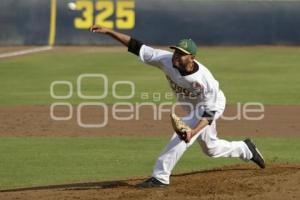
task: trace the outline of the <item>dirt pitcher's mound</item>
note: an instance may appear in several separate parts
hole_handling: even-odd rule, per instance
[[[171,176],[172,184],[164,188],[138,189],[133,186],[142,180],[131,180],[91,183],[84,183],[31,188],[20,189],[0,192],[0,200],[14,199],[31,200],[31,199],[48,200],[52,199],[59,200],[72,200],[76,199],[93,200],[123,199],[126,200],[148,199],[161,200],[166,199],[170,200],[197,199],[261,199],[281,199],[300,199],[300,165],[284,165],[269,165],[266,169],[262,170],[250,165],[239,165],[218,169]]]

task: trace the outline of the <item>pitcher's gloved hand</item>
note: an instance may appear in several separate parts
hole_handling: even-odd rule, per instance
[[[176,114],[172,113],[171,116],[171,120],[174,131],[176,132],[179,138],[187,143],[189,142],[192,136],[192,129],[183,122]]]

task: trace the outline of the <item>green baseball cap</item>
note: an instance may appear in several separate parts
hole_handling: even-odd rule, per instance
[[[173,49],[177,49],[187,54],[194,55],[196,55],[197,51],[197,46],[193,40],[191,39],[182,39],[175,45],[177,46],[172,46],[169,48]]]

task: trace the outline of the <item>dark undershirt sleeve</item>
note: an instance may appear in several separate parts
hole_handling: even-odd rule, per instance
[[[213,121],[216,111],[205,111],[202,116],[203,117],[205,117],[208,121],[208,123],[210,126]]]
[[[143,44],[143,43],[138,40],[137,40],[133,38],[131,38],[128,45],[128,51],[138,56],[139,56],[139,53],[141,48]]]

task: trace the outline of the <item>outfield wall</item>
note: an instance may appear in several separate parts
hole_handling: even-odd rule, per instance
[[[181,38],[188,37],[193,38],[198,44],[213,45],[245,45],[268,44],[300,44],[300,1],[252,1],[242,0],[238,1],[230,0],[118,0],[77,0],[77,10],[71,10],[66,6],[71,0],[1,0],[0,9],[0,45],[48,45],[51,36],[54,45],[80,45],[103,44],[117,44],[107,36],[98,36],[87,31],[88,27],[94,23],[107,26],[130,34],[146,43],[158,45],[169,45]],[[55,5],[51,13],[51,3]]]
[[[48,0],[0,0],[0,45],[28,45],[33,44],[38,45],[47,44],[48,42],[50,8],[50,4]]]

